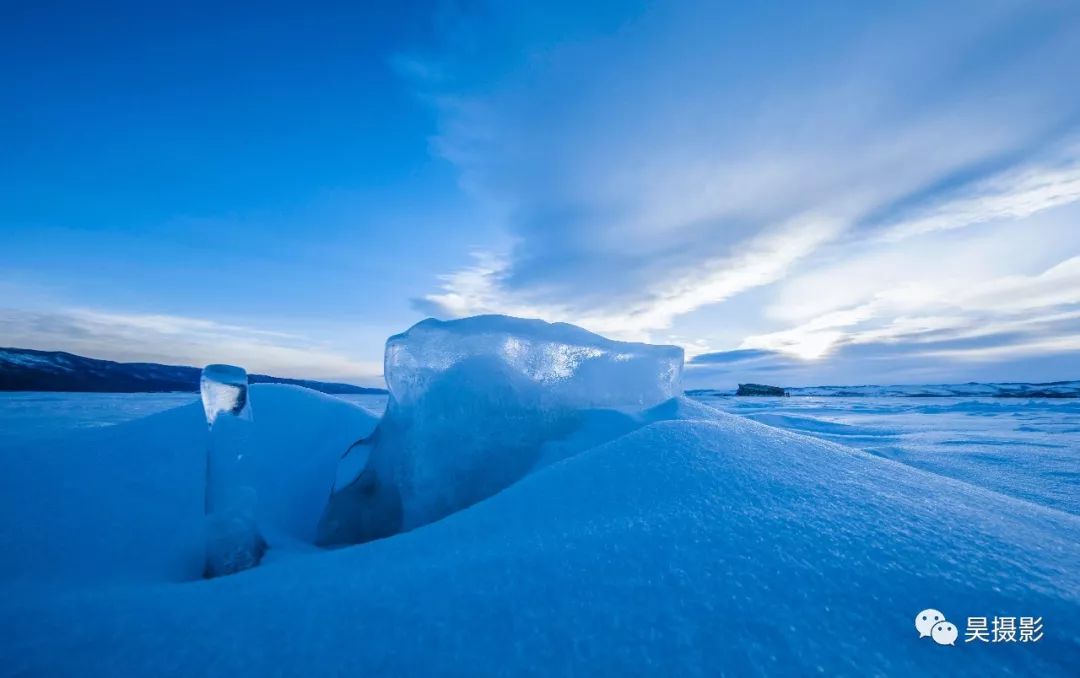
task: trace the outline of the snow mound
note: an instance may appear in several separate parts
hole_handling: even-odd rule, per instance
[[[5,654],[12,672],[34,675],[140,675],[167,672],[177,675],[756,675],[766,674],[919,675],[956,674],[1071,675],[1080,661],[1080,519],[826,442],[775,429],[679,399],[663,403],[644,416],[661,420],[534,473],[496,496],[421,529],[365,545],[273,562],[232,577],[200,582],[133,584],[110,591],[12,588],[0,615]],[[970,616],[1035,615],[1045,619],[1046,637],[1037,644],[961,644],[947,648],[918,637],[911,620],[929,606],[962,623]],[[115,539],[92,515],[83,528]]]
[[[680,394],[684,352],[678,347],[612,341],[572,325],[498,316],[480,316],[453,321],[425,320],[387,341],[384,370],[390,395],[386,413],[372,438],[352,447],[340,463],[335,490],[320,528],[320,544],[359,543],[429,523],[494,494],[541,465],[573,453],[582,443],[545,448],[548,443],[577,436],[587,411],[606,410],[616,422],[615,428],[593,427],[586,441],[595,445],[627,431],[617,412],[640,411]]]
[[[98,581],[162,580],[179,581],[198,578],[203,573],[207,428],[202,406],[198,401],[148,417],[102,428],[74,431],[57,441],[24,448],[14,445],[0,456],[0,542],[11,547],[0,563],[1,580]],[[247,474],[258,493],[258,524],[264,528],[272,559],[283,550],[312,547],[317,524],[333,481],[338,458],[351,442],[370,433],[377,420],[358,406],[301,387],[255,384],[248,389],[257,420],[250,423]]]

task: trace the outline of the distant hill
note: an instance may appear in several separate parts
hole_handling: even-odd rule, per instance
[[[68,353],[16,348],[0,348],[0,391],[134,392],[198,391],[201,368],[185,366],[174,366],[151,363],[123,363],[89,358]],[[249,376],[250,383],[279,383],[296,385],[331,394],[386,394],[384,389],[368,388],[346,384],[282,378],[255,374]]]
[[[762,387],[786,391],[789,396],[841,397],[985,397],[1008,398],[1080,398],[1080,380],[1043,383],[1023,383],[1009,382],[915,385],[880,386],[875,385],[794,387],[783,389],[776,387]],[[688,396],[717,396],[744,395],[731,390],[698,389],[685,391]],[[763,395],[758,393],[750,395]]]

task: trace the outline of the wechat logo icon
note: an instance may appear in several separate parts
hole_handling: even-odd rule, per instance
[[[954,645],[958,635],[958,628],[951,622],[947,621],[943,613],[935,609],[925,609],[915,617],[915,626],[920,638],[929,637],[941,645]]]

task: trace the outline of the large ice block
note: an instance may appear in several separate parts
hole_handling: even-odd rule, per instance
[[[540,462],[546,444],[571,438],[580,429],[585,411],[606,410],[639,411],[680,395],[684,352],[678,347],[612,341],[572,325],[498,316],[481,316],[451,321],[425,320],[387,341],[384,370],[391,397],[385,415],[373,435],[351,447],[341,460],[335,486],[320,525],[320,541],[325,544],[362,542],[426,524],[496,493],[530,472]]]
[[[573,325],[489,314],[450,321],[426,320],[387,340],[383,369],[392,398],[400,405],[410,405],[422,397],[434,382],[455,366],[475,358],[493,359],[521,378],[543,388],[543,401],[559,406],[606,408],[648,407],[681,394],[681,381],[684,356],[680,347],[613,341]]]

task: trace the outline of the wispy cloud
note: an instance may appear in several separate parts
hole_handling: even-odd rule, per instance
[[[799,7],[735,9],[699,3],[668,3],[628,14],[591,13],[578,25],[532,30],[521,15],[497,4],[482,13],[457,16],[442,47],[411,59],[410,81],[435,104],[443,125],[435,147],[460,168],[464,187],[501,217],[513,246],[479,253],[474,266],[445,274],[441,289],[419,301],[423,308],[447,317],[499,311],[576,322],[597,331],[628,338],[692,337],[708,346],[708,324],[743,327],[743,339],[729,347],[780,353],[801,361],[825,358],[845,346],[896,343],[933,331],[971,332],[981,324],[1031,323],[1076,292],[1067,259],[1080,252],[1080,242],[1060,223],[1040,219],[1080,200],[1080,150],[1075,135],[1080,93],[1061,87],[1068,72],[1053,65],[1080,60],[1080,26],[1074,14],[1054,5],[1003,2],[955,6],[925,3],[883,13],[867,7],[829,22],[823,33],[806,32]],[[731,302],[752,292],[764,298],[756,313],[724,314]],[[1039,40],[1002,40],[1020,20],[1042,33]]]
[[[1055,163],[1047,164],[1031,164],[1007,171],[960,190],[960,196],[951,196],[945,201],[922,208],[922,214],[893,224],[884,230],[882,237],[890,242],[935,231],[957,229],[992,221],[1007,219],[1019,220],[1050,208],[1080,200],[1080,147],[1070,143],[1059,153]]]
[[[695,358],[698,379],[745,380],[754,373],[790,379],[805,385],[826,379],[841,383],[881,381],[883,373],[893,375],[889,379],[910,382],[920,374],[935,380],[1003,378],[1046,381],[1075,378],[1080,371],[1080,256],[1072,257],[1035,274],[992,277],[967,265],[978,260],[996,261],[990,252],[960,238],[948,246],[938,242],[926,271],[916,271],[919,283],[895,284],[912,273],[891,265],[890,260],[871,257],[869,268],[880,275],[858,278],[852,272],[824,267],[817,275],[797,276],[784,284],[790,288],[771,311],[784,317],[797,317],[804,306],[832,289],[835,301],[845,305],[833,311],[822,305],[808,312],[806,321],[784,330],[748,336],[732,354],[739,360],[725,360],[729,352]],[[900,250],[892,260],[911,267],[915,252]],[[1052,220],[1063,229],[1071,227],[1080,210],[1071,210],[1064,221]],[[1017,246],[1016,240],[1003,240],[1000,233],[989,240],[1000,247]],[[1060,229],[1055,240],[1071,250],[1075,243]],[[1034,237],[1053,235],[1052,231],[1032,228]],[[843,293],[858,280],[856,296]]]
[[[828,360],[805,359],[792,352],[761,349],[741,349],[703,354],[690,360],[686,374],[688,387],[730,387],[737,383],[752,381],[792,386],[881,383],[932,383],[967,381],[1027,381],[1042,382],[1075,379],[1080,372],[1080,313],[1075,312],[1036,319],[1025,317],[1022,322],[988,325],[973,333],[967,324],[962,331],[923,329],[912,323],[907,331],[890,331],[887,339],[872,339],[865,334],[854,340],[847,336],[829,346]]]
[[[719,302],[749,289],[779,280],[793,264],[836,235],[837,225],[824,222],[795,224],[756,236],[743,243],[740,251],[700,261],[696,266],[652,282],[653,289],[623,296],[628,298],[615,308],[602,304],[590,307],[577,305],[572,296],[561,302],[533,302],[529,289],[519,292],[503,284],[512,266],[506,259],[481,251],[474,266],[445,276],[443,291],[425,296],[426,307],[450,316],[457,317],[486,313],[500,313],[557,320],[570,318],[591,329],[621,338],[648,338],[653,331],[670,327],[674,318],[707,304]]]
[[[137,361],[187,364],[197,366],[218,362],[240,365],[253,372],[285,377],[341,380],[369,384],[381,383],[382,364],[357,361],[297,335],[180,316],[105,312],[88,309],[72,309],[52,311],[36,311],[17,309],[0,309],[0,338],[5,345],[46,350],[61,350],[97,358],[129,362]]]

